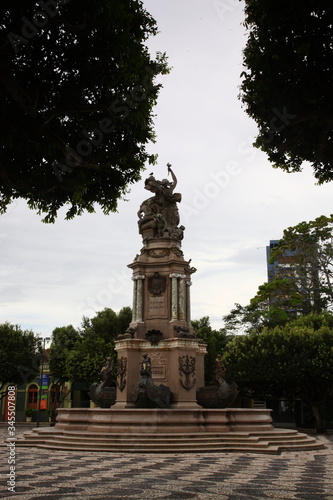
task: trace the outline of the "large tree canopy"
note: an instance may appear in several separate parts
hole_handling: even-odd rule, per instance
[[[288,172],[300,171],[304,160],[309,161],[312,165],[315,177],[322,183],[333,179],[333,81],[332,77],[333,63],[333,3],[329,0],[245,0],[246,27],[249,33],[247,44],[244,53],[244,65],[246,69],[242,74],[241,99],[245,105],[247,113],[256,121],[259,131],[255,145],[265,151],[273,165],[281,168]]]
[[[317,432],[325,432],[325,423],[323,419],[323,407],[333,395],[333,373],[332,366],[333,344],[333,316],[327,313],[322,315],[311,314],[300,318],[283,326],[276,327],[272,329],[264,328],[260,333],[254,332],[249,335],[236,337],[227,344],[223,357],[228,370],[228,374],[237,382],[240,388],[246,391],[252,396],[271,399],[280,397],[295,398],[299,397],[310,405],[316,420]]]
[[[95,204],[99,204],[105,213],[116,210],[118,200],[126,192],[127,186],[138,180],[145,163],[154,161],[154,157],[146,152],[146,144],[154,139],[152,112],[161,85],[155,82],[155,77],[168,71],[164,55],[158,53],[156,60],[152,60],[145,45],[146,38],[156,33],[156,25],[139,0],[58,0],[14,2],[10,0],[2,0],[0,4],[1,31],[0,58],[0,133],[0,213],[5,211],[10,201],[20,197],[26,199],[30,207],[46,214],[44,221],[53,223],[60,207],[67,205],[67,219],[86,211],[92,212]]]

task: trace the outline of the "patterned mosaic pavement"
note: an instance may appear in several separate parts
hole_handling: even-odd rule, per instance
[[[231,500],[266,499],[333,500],[333,436],[318,438],[325,443],[325,448],[316,451],[283,453],[279,455],[271,455],[240,453],[186,454],[138,454],[71,452],[26,448],[15,448],[15,493],[8,490],[7,482],[10,464],[8,464],[9,448],[0,447],[0,497],[27,500],[90,499],[99,500],[104,499],[121,500],[168,499]],[[0,425],[0,441],[7,437],[5,426]],[[16,435],[27,429],[22,427]]]

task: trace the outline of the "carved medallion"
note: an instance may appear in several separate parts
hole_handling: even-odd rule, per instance
[[[154,275],[148,278],[148,289],[150,294],[155,297],[159,297],[163,295],[165,291],[166,287],[166,278],[165,276],[161,276],[158,272],[155,272]]]
[[[120,357],[122,358],[118,359],[117,366],[117,386],[121,392],[122,392],[126,385],[127,360],[127,358],[122,357]]]
[[[179,366],[180,382],[183,387],[188,390],[192,389],[196,382],[195,370],[196,364],[196,358],[188,355],[184,355],[179,357]]]

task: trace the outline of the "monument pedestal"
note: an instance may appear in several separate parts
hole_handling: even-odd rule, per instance
[[[143,354],[147,354],[151,361],[151,373],[152,379],[156,385],[161,384],[168,387],[172,394],[171,408],[201,408],[197,403],[196,388],[204,385],[204,356],[206,352],[206,346],[196,339],[182,339],[174,338],[160,341],[156,346],[143,339],[127,339],[116,341],[115,348],[118,354],[118,363],[122,366],[126,365],[126,372],[125,379],[118,374],[116,403],[112,408],[130,408],[134,406],[133,396],[140,377],[140,366],[143,358]]]
[[[149,389],[145,390],[146,379],[142,379],[142,373],[150,375],[152,391],[167,388],[171,391],[171,399],[169,407],[177,409],[197,409],[202,407],[197,404],[197,388],[204,386],[204,356],[206,352],[205,344],[196,338],[191,323],[190,290],[192,274],[196,271],[184,258],[181,247],[184,226],[177,227],[176,223],[179,219],[175,200],[180,201],[180,195],[173,195],[169,193],[166,185],[167,181],[157,181],[150,176],[148,185],[153,187],[154,197],[143,202],[140,210],[146,214],[138,222],[144,245],[140,253],[129,266],[133,273],[133,317],[125,335],[120,336],[114,347],[118,355],[117,389],[115,409],[131,408],[136,401],[138,390],[145,394],[144,398],[149,397]]]

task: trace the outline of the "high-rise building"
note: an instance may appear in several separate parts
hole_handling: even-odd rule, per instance
[[[277,273],[277,269],[278,263],[276,260],[274,263],[270,263],[270,257],[272,249],[276,247],[278,244],[279,240],[270,240],[269,245],[270,246],[266,246],[266,252],[267,268],[267,272],[268,282],[271,282],[276,275]]]

